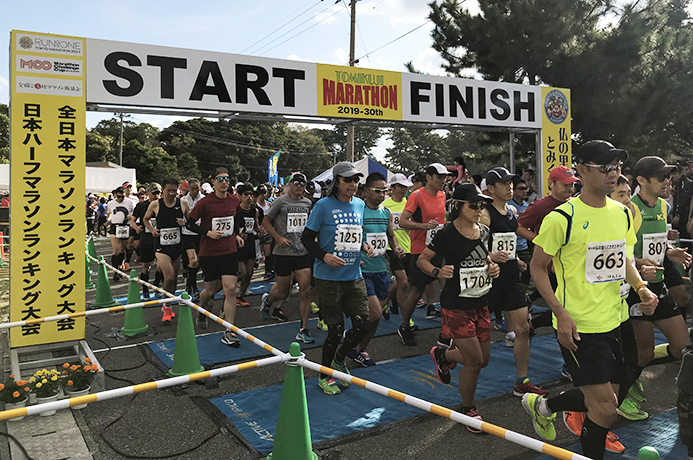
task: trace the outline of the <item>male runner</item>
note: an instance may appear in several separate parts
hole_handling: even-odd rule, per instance
[[[559,206],[545,218],[538,236],[534,239],[535,249],[531,265],[532,275],[537,287],[554,314],[554,326],[563,357],[573,378],[573,384],[581,391],[571,390],[549,399],[533,393],[523,395],[523,406],[530,415],[536,432],[546,440],[554,440],[556,436],[553,420],[557,411],[587,412],[581,437],[584,456],[599,460],[603,459],[608,429],[616,418],[617,408],[634,379],[624,362],[620,330],[622,315],[620,281],[625,279],[641,297],[640,309],[649,314],[653,313],[658,303],[657,298],[648,288],[627,256],[629,247],[636,243],[630,211],[606,196],[615,189],[622,160],[627,158],[626,152],[605,141],[594,140],[584,143],[576,152],[577,170],[583,180],[583,190],[580,196]],[[548,266],[553,261],[559,285],[554,294],[548,276]]]
[[[240,203],[236,215],[236,227],[238,233],[244,241],[243,247],[238,249],[238,254],[240,273],[240,287],[236,299],[237,306],[244,307],[248,307],[249,303],[245,301],[243,297],[250,284],[254,270],[255,260],[255,242],[258,236],[260,229],[259,215],[260,211],[254,204],[254,189],[252,185],[248,183],[244,183],[237,187],[237,193],[240,199]]]
[[[412,193],[408,198],[400,219],[400,225],[403,229],[411,230],[411,275],[410,279],[411,291],[404,304],[400,306],[402,313],[402,323],[398,329],[398,333],[403,343],[408,346],[417,346],[410,322],[416,304],[423,294],[425,287],[437,279],[424,273],[416,266],[416,260],[438,231],[443,228],[445,220],[445,211],[446,197],[442,189],[446,179],[450,173],[441,163],[433,163],[426,168],[426,185]],[[434,309],[433,305],[428,305],[429,310]],[[434,313],[429,311],[426,316]]]
[[[264,258],[265,264],[265,270],[264,281],[270,281],[273,279],[275,270],[274,265],[274,258],[272,254],[272,246],[273,242],[272,237],[267,234],[260,236],[261,252]],[[264,215],[267,215],[270,207],[270,203],[267,199],[271,197],[271,192],[267,185],[263,184],[258,187],[258,193],[256,206],[262,210]]]
[[[152,182],[148,188],[148,200],[138,203],[133,212],[136,224],[134,228],[139,235],[139,242],[138,249],[140,257],[141,267],[139,278],[145,282],[149,282],[149,275],[151,264],[155,259],[155,241],[149,228],[144,225],[143,219],[151,203],[159,199],[161,194],[161,187],[158,183]],[[142,294],[145,301],[149,300],[150,294],[148,286],[142,284]],[[158,286],[163,280],[163,273],[159,270],[157,270],[154,284]],[[150,218],[150,225],[156,229],[156,217]]]
[[[199,201],[191,212],[188,221],[188,228],[201,235],[199,264],[203,271],[205,283],[205,288],[201,294],[200,304],[203,308],[207,308],[208,303],[221,288],[225,294],[223,310],[227,322],[234,324],[236,309],[236,289],[238,269],[237,247],[243,245],[243,239],[234,232],[234,222],[239,202],[238,196],[229,194],[230,179],[227,168],[217,167],[214,171],[214,192]],[[232,330],[226,330],[221,340],[223,344],[233,347],[240,347],[240,341]],[[206,328],[208,318],[200,313],[197,320],[198,327]],[[194,224],[199,218],[201,221],[200,225]]]
[[[180,264],[180,258],[184,250],[181,227],[185,225],[189,211],[188,204],[177,197],[178,185],[178,179],[168,178],[163,181],[163,197],[150,204],[142,221],[156,240],[156,252],[157,268],[162,271],[164,279],[163,289],[172,294],[176,292],[177,281]],[[163,313],[162,322],[170,322],[175,316],[171,306],[163,305],[162,309]],[[156,228],[152,226],[150,221],[152,217],[156,217]]]
[[[130,230],[130,234],[127,243],[125,253],[125,258],[122,262],[121,268],[124,270],[130,270],[131,268],[129,264],[133,251],[137,248],[135,246],[136,232]],[[133,185],[126,181],[122,186],[125,191],[125,199],[131,201],[133,205],[133,211],[135,206],[139,203],[138,197],[132,194]],[[134,231],[133,223],[130,219],[128,223]]]
[[[188,273],[186,284],[186,290],[190,295],[194,301],[199,301],[199,292],[197,286],[197,275],[199,268],[198,256],[200,244],[200,235],[197,234],[184,227],[182,231],[183,233],[183,242],[185,250],[183,257],[183,263]],[[204,198],[204,195],[200,193],[200,183],[198,179],[194,178],[188,178],[188,194],[180,198],[187,203],[190,212],[200,200]]]
[[[365,283],[361,271],[361,249],[365,250],[370,258],[373,254],[373,247],[362,241],[364,207],[366,203],[354,197],[361,174],[350,162],[340,162],[333,167],[333,180],[328,191],[328,196],[316,203],[308,219],[301,241],[315,259],[314,272],[319,293],[321,313],[328,327],[328,336],[323,344],[322,364],[349,374],[344,360],[348,352],[358,344],[368,331],[368,301]],[[321,373],[318,384],[326,394],[339,394],[341,390],[330,376]],[[350,317],[352,326],[345,336],[343,345],[338,349],[344,330],[344,316]],[[344,388],[351,384],[347,381],[340,381]]]
[[[312,204],[311,200],[303,196],[307,181],[304,174],[298,172],[293,174],[285,188],[287,193],[277,198],[269,209],[263,220],[263,226],[265,230],[275,241],[273,253],[275,264],[276,280],[269,293],[263,294],[260,314],[264,319],[268,319],[272,316],[283,320],[287,317],[278,308],[272,309],[272,303],[285,299],[289,296],[293,276],[299,285],[301,325],[295,339],[308,344],[316,340],[310,336],[308,328],[308,321],[310,313],[311,295],[311,270],[314,260],[308,253],[301,240]]]
[[[109,232],[112,246],[112,265],[119,269],[125,258],[125,252],[128,241],[130,230],[129,220],[128,216],[134,211],[134,205],[132,201],[125,198],[125,191],[123,187],[119,187],[114,190],[115,199],[108,202],[107,207],[107,218],[110,222],[110,228]],[[113,281],[118,281],[123,277],[119,274],[114,272]]]

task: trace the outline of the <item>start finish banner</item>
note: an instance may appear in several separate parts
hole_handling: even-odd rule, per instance
[[[86,107],[85,76],[86,40],[80,38],[13,31],[11,35],[11,150],[10,167],[11,183],[10,322],[85,311],[84,283],[85,279],[84,237],[85,233],[85,119]],[[84,318],[79,318],[13,328],[10,337],[12,347],[84,339]]]

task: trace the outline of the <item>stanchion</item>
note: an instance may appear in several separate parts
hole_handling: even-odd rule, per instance
[[[660,460],[660,456],[657,450],[649,446],[645,446],[640,449],[638,455],[638,460]]]
[[[106,273],[106,268],[103,264],[104,261],[103,256],[99,256],[99,265],[97,269],[98,274],[97,277],[97,286],[95,300],[93,305],[99,307],[108,307],[117,306],[120,304],[114,300],[112,296],[107,271]]]
[[[303,368],[295,362],[301,355],[300,344],[293,342],[290,347],[290,354],[292,358],[287,363],[275,437],[272,453],[267,456],[267,460],[317,460],[317,456],[312,450],[311,437]]]
[[[2,231],[0,231],[0,267],[4,267],[8,266],[7,261],[5,257],[5,240],[4,235]]]
[[[97,258],[96,252],[95,245],[93,238],[89,238],[87,245],[87,251],[89,255],[95,259]],[[91,259],[91,263],[92,265],[96,265],[98,263]]]
[[[203,371],[204,367],[200,365],[199,355],[190,307],[186,304],[179,304],[178,323],[172,368],[167,374],[171,378]],[[184,291],[180,297],[185,300],[189,300],[189,295]]]
[[[96,287],[93,283],[91,278],[91,274],[89,258],[85,255],[85,289],[91,289],[95,287]]]
[[[124,325],[120,332],[127,336],[132,336],[148,331],[148,326],[145,322],[143,312],[143,307],[136,308],[127,310],[126,309]],[[130,273],[130,280],[128,290],[127,304],[133,304],[141,301],[140,296],[139,284],[136,280],[137,276],[136,270],[132,269]]]

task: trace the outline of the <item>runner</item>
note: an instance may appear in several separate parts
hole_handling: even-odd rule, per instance
[[[199,293],[197,285],[197,274],[199,270],[199,265],[198,256],[200,244],[200,235],[197,234],[184,227],[182,231],[183,233],[183,242],[185,250],[183,254],[183,264],[188,273],[186,283],[186,290],[192,298],[193,302],[199,301]],[[188,178],[188,193],[180,199],[186,202],[190,212],[200,200],[204,198],[204,195],[200,193],[200,183],[198,179],[194,178]]]
[[[531,393],[523,395],[523,407],[530,414],[536,433],[550,442],[557,437],[553,423],[557,411],[587,412],[581,437],[584,456],[595,459],[603,459],[609,428],[615,419],[619,403],[625,396],[618,384],[623,382],[626,394],[633,380],[624,362],[620,330],[622,315],[619,281],[625,279],[641,297],[640,308],[651,315],[657,305],[657,297],[648,288],[627,256],[630,247],[636,243],[630,211],[606,196],[615,189],[622,159],[627,159],[627,153],[604,141],[588,141],[576,151],[577,169],[583,181],[583,190],[580,196],[558,207],[545,218],[539,234],[534,240],[535,250],[531,264],[533,278],[542,296],[546,300],[554,315],[553,323],[564,360],[573,378],[573,383],[579,390],[571,390],[551,398]],[[555,294],[548,277],[548,266],[553,260],[559,284]]]
[[[398,244],[393,231],[393,222],[390,210],[382,205],[387,189],[387,184],[385,176],[378,172],[373,172],[366,179],[364,195],[366,205],[363,218],[363,240],[373,247],[374,253],[373,257],[368,257],[364,250],[360,255],[363,262],[362,271],[367,291],[369,311],[369,320],[368,331],[356,347],[349,352],[347,356],[364,367],[372,366],[376,364],[367,351],[367,346],[377,330],[379,321],[383,315],[383,307],[387,301],[390,277],[387,272],[387,263],[386,254],[388,243],[393,248],[392,252],[400,259],[404,257],[404,251]]]
[[[125,191],[123,187],[118,187],[114,192],[115,199],[108,202],[107,207],[107,218],[110,222],[110,228],[109,232],[111,241],[112,251],[112,265],[119,269],[125,258],[125,253],[130,231],[129,219],[128,216],[134,211],[134,205],[132,201],[125,199]],[[118,281],[123,277],[117,272],[113,274],[113,281]]]
[[[243,240],[234,231],[234,222],[239,202],[238,196],[228,193],[230,179],[227,168],[217,167],[214,171],[214,192],[199,201],[191,212],[187,224],[189,229],[201,235],[199,264],[203,271],[205,287],[200,296],[200,305],[206,309],[209,302],[221,288],[225,294],[223,310],[226,322],[235,323],[236,303],[236,289],[238,270],[238,262],[237,247],[243,245]],[[240,341],[232,330],[226,330],[221,340],[223,344],[233,347],[240,347]],[[197,324],[202,329],[207,328],[207,316],[198,313]],[[202,220],[199,226],[195,223],[198,219]]]
[[[141,267],[139,278],[145,282],[149,282],[149,273],[151,264],[155,259],[155,242],[150,229],[145,226],[143,220],[150,204],[160,198],[161,192],[161,186],[156,182],[149,184],[148,193],[148,200],[138,203],[133,212],[133,216],[135,220],[135,226],[133,227],[139,236],[138,243],[138,249],[140,257]],[[142,294],[145,301],[150,300],[150,294],[148,286],[142,284]],[[154,284],[156,285],[163,280],[163,276],[162,271],[156,271],[157,278]],[[156,229],[156,217],[150,218],[150,225]]]
[[[244,241],[243,246],[238,249],[238,254],[240,274],[240,285],[236,299],[237,306],[244,307],[248,307],[249,303],[244,300],[243,296],[249,287],[255,267],[255,242],[260,231],[259,210],[254,204],[254,189],[251,184],[245,183],[238,186],[237,191],[240,201],[236,216],[236,229],[238,233]]]
[[[340,162],[333,167],[333,180],[328,191],[328,196],[316,203],[308,219],[301,241],[311,255],[316,258],[314,269],[323,317],[328,326],[328,335],[323,345],[322,364],[348,374],[349,372],[344,361],[348,352],[360,342],[368,331],[368,301],[365,283],[361,271],[361,249],[365,250],[369,257],[373,256],[373,249],[369,244],[362,242],[364,202],[354,197],[361,174],[350,162]],[[326,394],[337,394],[341,392],[334,379],[324,373],[319,376],[319,385]],[[345,336],[343,345],[338,349],[344,330],[344,316],[350,317],[352,326]],[[344,388],[351,384],[347,381],[340,381]]]
[[[270,235],[266,234],[260,237],[261,248],[261,252],[264,258],[265,266],[265,270],[264,281],[271,281],[274,276],[274,258],[272,254],[272,245],[274,241]],[[264,215],[266,216],[270,208],[270,203],[267,199],[272,195],[267,185],[263,184],[258,187],[258,194],[256,206],[262,210]]]
[[[425,288],[437,279],[422,272],[416,264],[416,260],[445,222],[445,195],[442,191],[443,185],[449,173],[445,167],[439,163],[432,163],[426,170],[426,185],[412,193],[408,198],[400,219],[400,226],[404,229],[411,230],[411,275],[410,279],[411,291],[404,304],[400,306],[402,314],[402,323],[398,329],[398,333],[403,343],[408,346],[417,346],[410,323],[414,309]],[[434,309],[433,305],[429,305],[427,315],[435,313],[429,310]]]
[[[445,226],[433,239],[417,260],[417,264],[421,271],[439,279],[445,279],[445,284],[441,293],[442,328],[444,337],[452,337],[455,346],[450,348],[439,346],[431,348],[430,353],[435,365],[436,375],[443,384],[449,384],[451,380],[450,371],[459,363],[463,365],[459,375],[459,387],[462,400],[462,414],[482,420],[474,403],[474,396],[481,369],[487,366],[490,356],[490,318],[487,304],[492,283],[491,278],[497,278],[501,272],[499,266],[490,259],[488,250],[490,237],[489,227],[479,223],[484,207],[491,201],[473,184],[465,183],[458,186],[453,194],[454,208],[451,215],[452,225]],[[439,267],[432,264],[432,258],[445,258],[445,266]],[[467,426],[468,431],[479,434],[483,432]]]
[[[144,225],[148,228],[154,238],[158,238],[155,245],[156,251],[157,268],[162,271],[164,279],[163,290],[173,294],[176,290],[178,274],[180,266],[180,258],[184,250],[181,227],[185,226],[189,211],[188,204],[177,197],[177,193],[179,184],[177,179],[168,178],[163,181],[162,198],[152,202],[149,206],[143,220]],[[175,316],[171,306],[163,305],[162,309],[163,313],[162,322],[170,322]],[[156,217],[156,228],[149,222],[152,217]]]
[[[131,268],[129,264],[132,254],[135,249],[135,232],[130,230],[130,234],[127,243],[125,253],[125,258],[120,268],[123,270],[130,270]],[[122,186],[125,191],[125,199],[131,201],[133,206],[133,211],[135,206],[139,203],[138,197],[132,194],[133,185],[126,181]],[[132,229],[133,222],[129,220],[129,224]]]
[[[311,336],[308,329],[308,322],[311,306],[311,267],[314,261],[301,241],[301,236],[304,230],[312,204],[310,200],[303,196],[307,181],[305,175],[301,173],[293,173],[286,187],[287,193],[276,199],[263,220],[263,226],[268,234],[275,240],[273,255],[275,262],[276,280],[269,293],[263,294],[260,314],[265,319],[272,317],[281,320],[287,319],[281,310],[276,307],[271,311],[272,303],[286,299],[289,295],[293,276],[299,285],[301,325],[295,339],[308,344],[316,341]]]

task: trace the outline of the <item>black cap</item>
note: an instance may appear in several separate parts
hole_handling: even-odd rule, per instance
[[[488,171],[486,178],[486,186],[491,185],[499,182],[504,183],[508,182],[514,179],[516,175],[509,172],[506,168],[502,167],[495,167]]]
[[[290,182],[299,181],[305,183],[307,183],[307,179],[305,175],[303,173],[297,172],[295,173],[293,173],[289,181]]]
[[[628,158],[628,153],[624,150],[615,148],[611,143],[603,140],[591,140],[580,146],[575,154],[576,160],[580,163],[584,163],[593,162],[597,164],[609,164],[617,158],[625,162]]]
[[[236,191],[238,195],[242,195],[246,192],[250,191],[254,191],[254,187],[250,184],[248,183],[244,183],[238,186]]]
[[[464,183],[457,186],[453,194],[453,200],[462,201],[474,202],[483,201],[491,202],[492,198],[482,194],[480,189],[475,185],[471,183]]]
[[[647,156],[640,159],[635,165],[633,169],[633,173],[634,177],[641,176],[648,179],[654,177],[665,175],[678,168],[674,165],[668,165],[662,158],[655,156]]]

